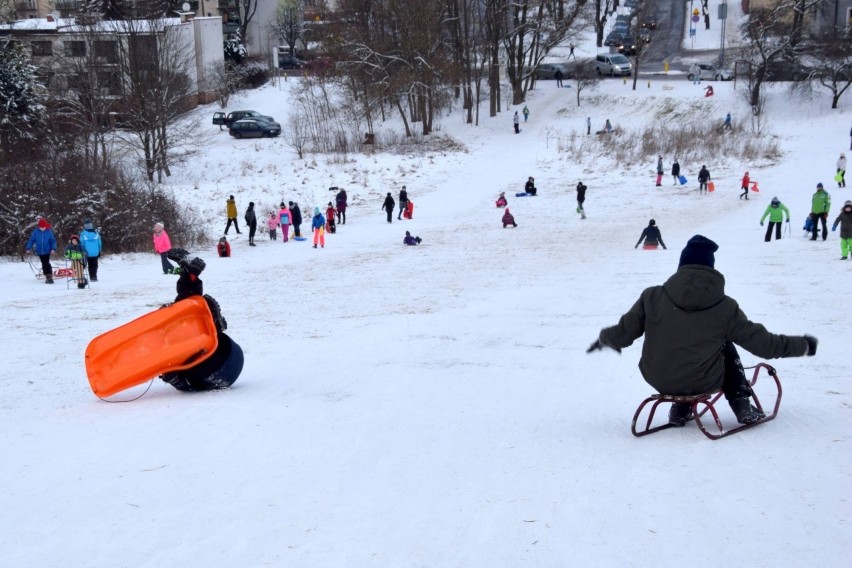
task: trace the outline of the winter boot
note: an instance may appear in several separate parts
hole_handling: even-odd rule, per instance
[[[673,403],[669,412],[669,423],[674,426],[680,427],[684,426],[687,422],[693,418],[692,405],[685,403]]]
[[[745,397],[731,400],[729,403],[731,408],[735,414],[738,422],[745,425],[752,424],[766,417],[765,414],[752,405],[749,398]]]
[[[53,284],[54,282],[52,276],[46,276],[45,281],[46,284]]]

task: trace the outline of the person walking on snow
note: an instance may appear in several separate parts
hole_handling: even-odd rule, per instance
[[[657,170],[656,186],[661,188],[662,177],[664,173],[663,164],[663,156],[659,154],[657,165],[656,172]]]
[[[238,235],[241,234],[238,225],[237,220],[238,212],[234,196],[230,195],[228,200],[226,200],[226,210],[227,222],[224,234],[227,235],[232,222]]]
[[[587,131],[587,135],[590,135],[591,133],[591,118],[589,117],[587,117],[586,122]]]
[[[326,210],[326,231],[330,234],[336,234],[336,227],[335,218],[336,212],[332,202],[328,202]]]
[[[774,226],[776,240],[781,240],[781,226],[786,214],[786,222],[789,223],[790,219],[790,214],[788,209],[777,197],[773,197],[770,204],[763,215],[760,220],[760,225],[763,226],[765,218],[769,217],[769,224],[765,236],[765,242],[770,242],[772,233]]]
[[[677,185],[679,180],[680,172],[680,166],[677,158],[676,157],[672,165],[671,172],[673,179],[673,185]]]
[[[275,211],[270,211],[269,216],[267,220],[267,226],[270,240],[273,241],[277,240],[277,227],[279,226],[280,222]]]
[[[817,241],[818,225],[819,221],[822,225],[822,239],[824,242],[827,238],[827,220],[830,209],[831,202],[830,195],[825,191],[822,183],[818,183],[816,192],[812,197],[811,217],[813,222],[812,225],[812,237],[810,240]]]
[[[586,219],[586,217],[583,204],[584,204],[587,187],[582,181],[578,181],[576,188],[577,194],[577,207],[576,211],[581,215],[581,219]]]
[[[336,200],[337,220],[338,224],[342,224],[345,225],[346,220],[347,198],[347,194],[345,190],[341,189],[337,194],[335,200]]]
[[[662,239],[660,230],[658,228],[654,219],[651,219],[647,227],[642,232],[639,239],[634,247],[636,249],[644,239],[643,249],[650,250],[656,250],[660,245],[666,250],[668,250]]]
[[[731,129],[732,127],[732,118],[730,113],[727,113],[723,125],[723,129]]]
[[[390,192],[388,192],[385,199],[383,203],[382,209],[386,211],[387,217],[387,222],[392,224],[392,215],[395,206],[395,202]]]
[[[90,219],[86,219],[83,226],[83,230],[80,235],[80,243],[85,252],[86,258],[86,264],[88,268],[89,280],[92,282],[97,282],[98,268],[99,257],[102,251],[102,241],[101,236],[94,226]]]
[[[254,238],[256,233],[257,227],[257,221],[256,214],[254,208],[254,202],[249,202],[249,205],[244,216],[245,222],[249,229],[249,246],[256,246],[254,242]]]
[[[399,193],[399,203],[398,220],[401,220],[402,215],[406,208],[409,200],[408,199],[406,187],[407,186],[403,185]]]
[[[43,275],[44,275],[46,284],[53,284],[53,269],[49,258],[57,251],[57,243],[54,234],[50,225],[45,218],[40,218],[36,227],[31,234],[25,247],[27,251],[31,251],[34,255],[38,256],[41,262]]]
[[[171,264],[167,256],[172,247],[170,241],[169,237],[164,228],[164,223],[159,222],[154,225],[152,238],[155,252],[160,255],[163,274],[176,274],[179,269]]]
[[[562,69],[557,69],[557,70],[554,76],[556,83],[557,88],[559,88],[563,87],[563,80],[564,76],[561,70]]]
[[[313,242],[313,248],[317,249],[317,244],[320,244],[321,248],[324,248],[324,243],[325,225],[326,221],[319,208],[315,207],[312,220]]]
[[[700,68],[697,63],[693,63],[690,69],[690,73],[692,77],[693,84],[700,84]]]
[[[741,189],[743,193],[738,197],[741,199],[745,198],[748,201],[748,195],[750,180],[749,173],[750,172],[746,171],[742,179],[741,184]]]
[[[529,120],[528,119],[530,112],[527,106],[525,105],[522,111],[522,112],[524,116],[524,121],[525,123]]]
[[[289,202],[289,207],[291,215],[291,221],[294,231],[294,237],[301,237],[301,230],[300,228],[303,221],[302,214],[297,202]]]
[[[280,204],[280,208],[278,214],[279,224],[281,228],[282,238],[282,243],[287,243],[289,240],[290,227],[292,223],[292,214],[287,205],[282,201]]]
[[[645,335],[639,366],[642,376],[648,384],[662,394],[692,396],[722,390],[739,423],[750,424],[765,418],[764,414],[749,401],[753,393],[744,372],[735,343],[759,357],[768,358],[812,356],[817,353],[818,340],[811,335],[791,336],[770,333],[765,327],[749,320],[736,301],[725,294],[725,277],[714,268],[717,244],[701,235],[694,235],[681,253],[677,271],[662,285],[646,288],[628,312],[621,317],[617,325],[602,329],[597,340],[587,349],[588,353],[608,347],[619,352]],[[683,426],[692,418],[691,403],[673,403],[669,413],[669,422],[675,426]]]
[[[836,165],[837,171],[836,176],[836,180],[838,183],[838,187],[845,187],[845,173],[847,164],[847,160],[844,153],[841,153]]]
[[[836,231],[839,224],[841,229],[840,235],[841,260],[846,260],[852,252],[852,201],[846,200],[842,209],[832,226],[832,231]]]
[[[707,192],[707,185],[711,178],[709,170],[707,169],[705,165],[702,165],[698,175],[699,187],[699,193]]]
[[[516,134],[519,133],[519,125],[520,121],[519,116],[517,111],[515,111],[513,119],[514,130]]]

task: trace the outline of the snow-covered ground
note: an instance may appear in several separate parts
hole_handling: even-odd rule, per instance
[[[660,119],[659,108],[693,109],[720,123],[726,112],[748,121],[749,111],[732,83],[714,83],[716,96],[704,100],[703,87],[673,78],[653,81],[634,92],[622,80],[605,80],[577,106],[573,91],[543,81],[527,100],[532,115],[517,136],[512,131],[513,107],[478,127],[466,126],[459,111],[441,118],[440,130],[463,143],[467,151],[424,156],[354,155],[342,163],[330,157],[298,159],[283,140],[235,140],[212,126],[205,151],[168,181],[178,196],[204,213],[211,238],[223,231],[225,198],[234,193],[241,213],[252,200],[262,214],[283,198],[298,201],[306,212],[331,200],[330,186],[346,187],[351,199],[348,222],[317,251],[306,242],[247,244],[246,233],[233,240],[234,257],[222,260],[206,250],[205,290],[218,299],[246,359],[242,375],[230,391],[184,394],[158,380],[142,398],[121,405],[102,402],[89,391],[82,355],[90,339],[173,299],[175,277],[163,276],[155,254],[122,255],[103,258],[99,282],[84,291],[44,285],[20,262],[2,262],[5,358],[0,373],[0,487],[0,548],[4,567],[295,566],[452,567],[714,565],[843,567],[852,558],[849,324],[845,311],[852,261],[841,262],[837,232],[824,242],[801,237],[816,182],[825,182],[833,201],[830,223],[852,191],[833,184],[835,160],[850,142],[848,100],[833,111],[824,97],[798,99],[779,86],[768,86],[767,125],[785,153],[776,163],[743,163],[733,158],[706,160],[718,189],[700,196],[695,185],[654,187],[655,161],[623,165],[603,156],[572,161],[557,152],[555,135],[583,131],[587,115],[598,130],[607,118],[629,135]],[[777,333],[814,334],[821,340],[817,357],[774,361],[785,389],[779,419],[714,443],[692,426],[638,439],[629,434],[631,414],[650,391],[637,370],[642,341],[623,352],[584,353],[601,327],[613,324],[647,286],[660,283],[676,269],[681,247],[696,232],[719,242],[716,265],[747,315]],[[253,91],[227,109],[253,108],[285,122],[290,82]],[[759,220],[773,195],[792,210],[791,232],[766,244]],[[405,184],[416,207],[413,221],[387,223],[380,208],[384,194]],[[645,252],[632,247],[652,216],[660,226],[668,251]],[[520,227],[503,230],[493,200],[504,190]],[[739,200],[739,178],[747,168],[762,190]],[[588,184],[585,221],[574,212],[577,180]],[[529,175],[536,177],[538,198],[514,198]],[[401,245],[405,229],[425,239],[419,248]],[[684,174],[694,180],[701,163],[680,161]],[[113,398],[124,401],[143,393],[145,384]],[[214,107],[198,109],[198,120],[208,123]],[[758,360],[742,351],[746,366]]]

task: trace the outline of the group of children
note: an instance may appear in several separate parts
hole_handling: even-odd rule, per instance
[[[90,219],[85,219],[82,232],[70,235],[63,256],[70,262],[71,272],[71,277],[77,284],[78,289],[85,289],[90,282],[98,282],[98,260],[102,250],[102,240],[99,232],[94,226]],[[38,256],[41,262],[42,270],[46,284],[54,284],[54,272],[50,259],[57,249],[57,242],[51,226],[47,219],[40,217],[26,244],[26,250]],[[88,268],[88,278],[85,274]]]

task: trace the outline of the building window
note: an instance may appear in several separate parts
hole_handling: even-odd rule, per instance
[[[82,92],[86,88],[87,84],[87,77],[85,72],[81,72],[79,73],[73,73],[66,76],[66,84],[69,89],[73,89]]]
[[[116,63],[118,59],[117,45],[115,41],[94,41],[94,54],[101,62],[110,63]]]
[[[48,41],[34,41],[31,43],[32,53],[33,56],[53,56],[52,46],[52,42]]]
[[[65,55],[68,57],[85,57],[86,53],[86,43],[83,41],[64,41],[65,51]]]
[[[102,94],[115,95],[122,95],[122,87],[119,73],[115,71],[99,71],[97,74],[97,78],[98,86]]]

